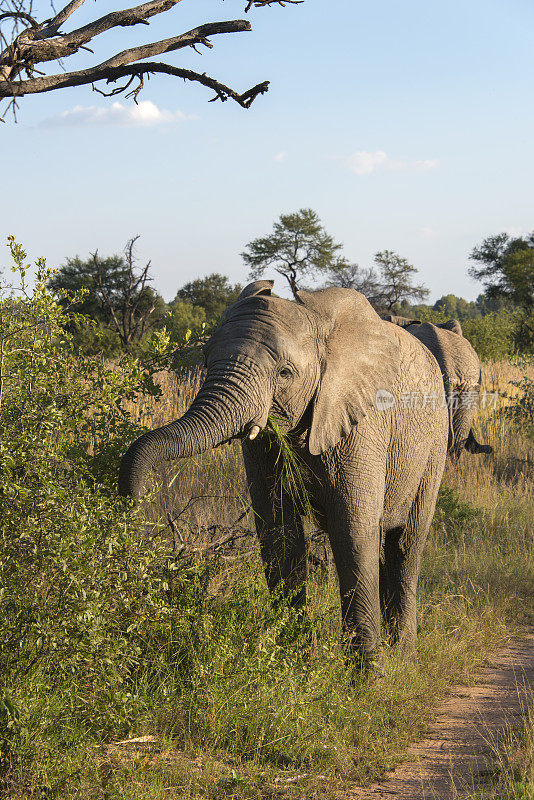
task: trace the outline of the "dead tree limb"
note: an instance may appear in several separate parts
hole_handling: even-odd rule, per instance
[[[139,341],[154,322],[152,316],[157,306],[157,295],[149,290],[148,284],[152,279],[150,275],[150,261],[136,274],[136,266],[135,247],[139,234],[129,240],[124,250],[124,281],[118,296],[111,296],[108,290],[102,264],[97,252],[92,254],[94,269],[94,279],[103,304],[108,312],[122,345],[126,348],[133,342]]]
[[[190,47],[199,53],[198,46],[213,48],[209,37],[221,34],[248,32],[252,29],[248,20],[234,20],[208,23],[176,36],[124,50],[91,67],[43,76],[36,65],[71,57],[81,49],[90,50],[87,46],[94,38],[113,28],[147,24],[152,16],[166,12],[182,0],[151,0],[131,8],[114,11],[68,33],[61,33],[60,28],[86,0],[73,0],[53,17],[38,23],[32,14],[31,0],[0,0],[0,25],[4,22],[12,25],[10,40],[0,27],[0,46],[4,47],[0,54],[0,101],[7,99],[14,109],[18,97],[81,85],[91,85],[102,94],[109,96],[125,92],[136,78],[139,84],[129,94],[136,98],[144,84],[142,79],[158,72],[201,84],[215,91],[214,101],[232,99],[244,108],[248,108],[257,96],[267,91],[269,82],[265,81],[243,92],[238,92],[206,74],[160,62],[144,62],[144,59]],[[250,0],[244,9],[274,5],[297,4],[303,0]],[[108,92],[97,89],[94,84],[100,80],[109,84],[127,77],[127,83]]]

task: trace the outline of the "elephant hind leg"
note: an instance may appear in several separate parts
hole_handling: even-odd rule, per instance
[[[398,589],[398,563],[403,557],[400,541],[404,534],[404,527],[399,527],[384,532],[379,574],[379,590],[381,614],[385,625],[387,636],[394,641],[401,610],[401,593]]]
[[[437,472],[440,468],[436,458],[436,464],[431,460],[422,479],[411,509],[406,526],[385,530],[383,550],[380,568],[380,600],[382,614],[391,644],[398,644],[409,649],[415,646],[417,631],[417,587],[423,550],[433,517],[443,464],[438,478]]]

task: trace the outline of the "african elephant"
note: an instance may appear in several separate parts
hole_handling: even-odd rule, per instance
[[[460,322],[453,319],[439,325],[394,315],[384,315],[382,318],[407,330],[430,350],[439,364],[443,377],[444,387],[450,414],[449,453],[453,461],[457,460],[464,448],[473,453],[492,453],[494,448],[479,443],[473,434],[472,423],[478,407],[481,379],[481,368],[478,356],[468,340],[464,338]]]
[[[299,294],[296,302],[271,295],[272,281],[258,281],[246,287],[205,346],[206,378],[190,408],[181,418],[140,437],[128,450],[120,466],[119,488],[123,495],[140,496],[150,468],[162,462],[197,454],[240,437],[268,588],[282,592],[295,607],[304,608],[306,596],[306,546],[299,502],[281,478],[282,458],[267,417],[274,414],[287,432],[302,469],[307,494],[320,526],[328,533],[339,579],[343,627],[348,646],[365,661],[374,657],[381,640],[381,610],[392,642],[414,646],[416,634],[416,592],[423,548],[433,516],[447,451],[448,413],[444,403],[408,405],[401,400],[413,392],[419,396],[444,394],[441,372],[432,354],[410,333],[381,320],[364,296],[352,289],[333,288]]]

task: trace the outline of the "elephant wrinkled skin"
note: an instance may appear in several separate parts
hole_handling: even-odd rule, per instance
[[[416,592],[423,548],[432,519],[447,452],[449,421],[445,404],[404,404],[402,398],[411,393],[420,397],[443,394],[441,369],[427,348],[411,333],[380,319],[364,296],[353,290],[336,288],[300,293],[298,303],[271,295],[272,281],[258,281],[245,288],[205,347],[207,379],[184,417],[142,436],[130,447],[121,464],[119,484],[121,493],[140,496],[149,470],[158,463],[196,454],[237,437],[242,439],[245,465],[268,587],[282,591],[297,608],[305,603],[306,545],[298,502],[281,479],[279,449],[268,427],[268,414],[280,418],[302,463],[307,492],[318,522],[328,534],[339,579],[343,628],[349,645],[365,659],[373,657],[381,641],[381,611],[391,640],[412,647],[416,637]]]

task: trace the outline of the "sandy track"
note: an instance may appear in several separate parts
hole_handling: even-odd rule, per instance
[[[490,665],[480,671],[480,683],[473,687],[455,687],[448,699],[440,704],[437,717],[426,738],[410,748],[405,762],[397,767],[385,780],[367,789],[352,789],[345,796],[346,800],[451,800],[466,794],[493,764],[492,745],[503,730],[520,725],[534,690],[534,631],[530,631],[524,638],[515,640],[491,658]]]

